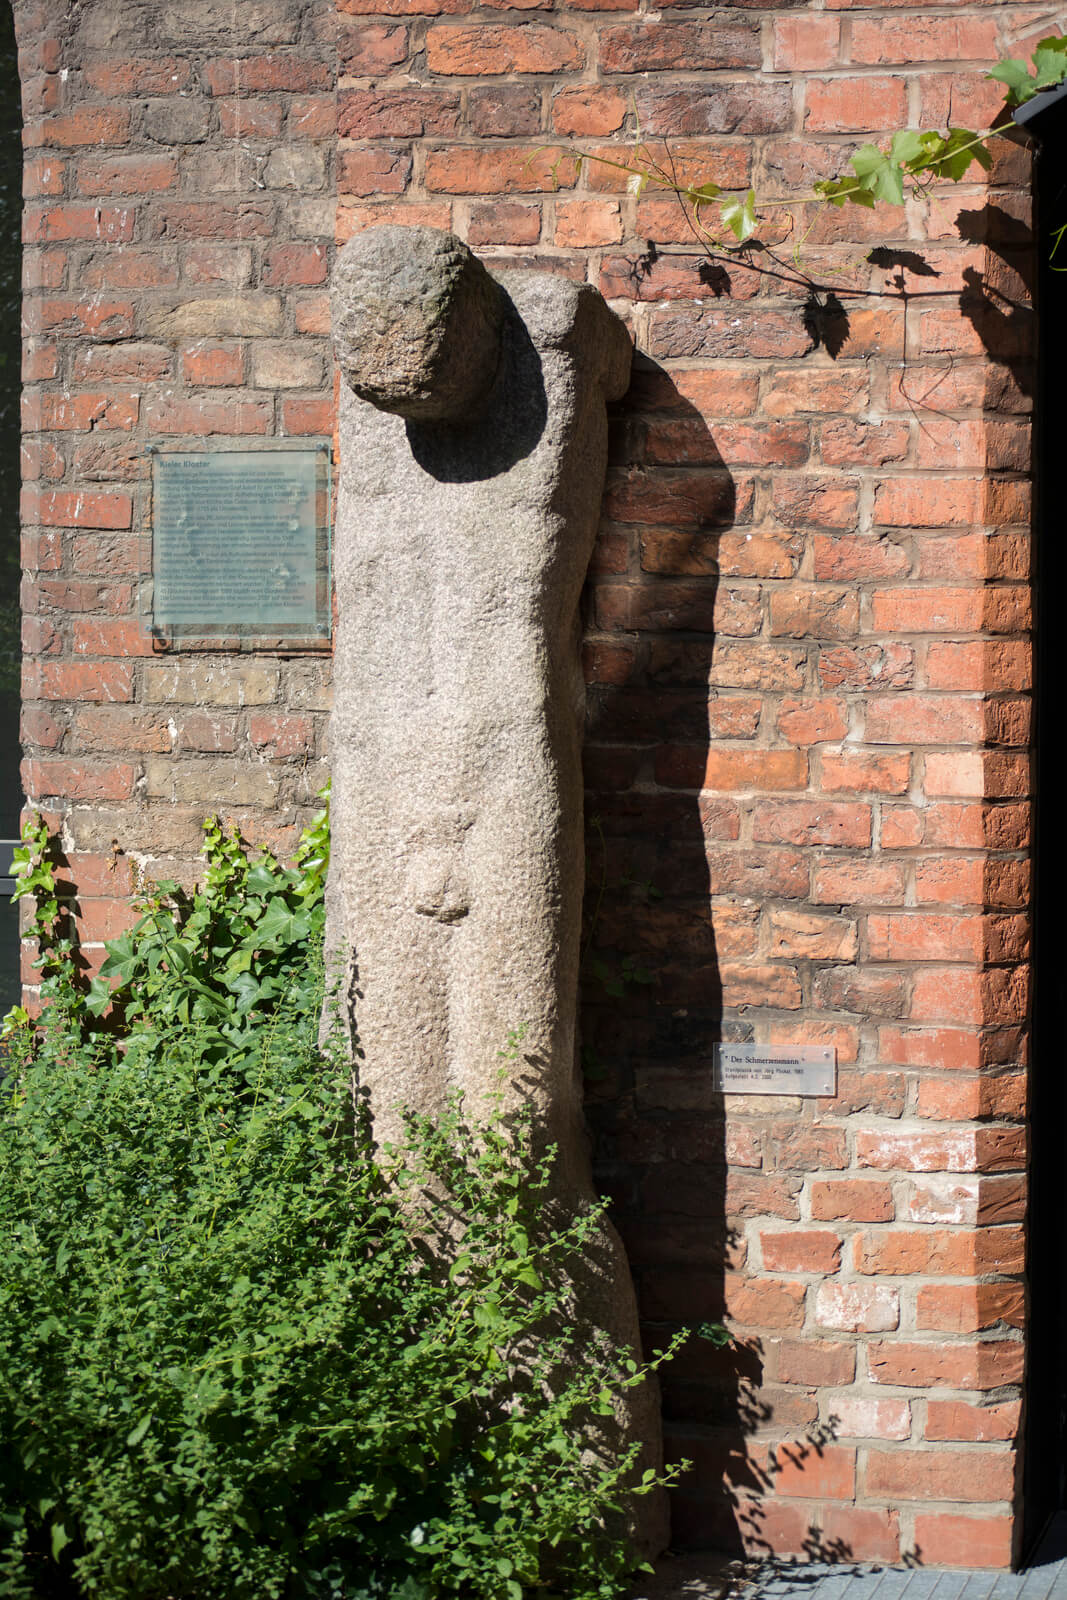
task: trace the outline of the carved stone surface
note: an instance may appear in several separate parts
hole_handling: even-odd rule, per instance
[[[355,237],[341,251],[334,279],[335,336],[343,372],[336,564],[338,618],[332,727],[333,849],[328,905],[330,947],[349,961],[363,1083],[370,1092],[379,1132],[388,1137],[401,1103],[432,1113],[458,1088],[476,1111],[500,1087],[501,1053],[510,1030],[526,1030],[504,1088],[504,1104],[532,1103],[542,1136],[559,1144],[557,1198],[574,1207],[593,1195],[574,1045],[583,855],[580,737],[583,692],[578,663],[578,602],[597,528],[606,459],[606,403],[627,388],[631,354],[628,336],[594,287],[524,271],[491,277],[458,240],[431,230],[383,227]],[[584,1320],[637,1347],[637,1324],[627,1264],[614,1232],[606,1227],[576,1292]],[[658,1460],[658,1398],[650,1385],[630,1397],[621,1432],[645,1444],[644,1464]],[[638,1501],[643,1547],[661,1548],[666,1532],[662,1499]]]

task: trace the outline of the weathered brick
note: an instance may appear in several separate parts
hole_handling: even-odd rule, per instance
[[[549,73],[576,69],[583,64],[584,52],[581,39],[573,32],[535,21],[518,27],[481,24],[475,28],[456,25],[430,26],[426,36],[427,63],[431,71],[446,74],[485,76],[498,73]]]

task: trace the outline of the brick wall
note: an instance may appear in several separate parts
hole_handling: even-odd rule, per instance
[[[204,811],[218,806],[253,838],[287,849],[326,777],[322,756],[329,665],[325,655],[162,653],[140,625],[137,588],[150,513],[147,447],[332,434],[333,394],[326,288],[332,251],[335,100],[332,19],[326,3],[122,5],[29,2],[16,6],[25,117],[24,609],[24,783],[28,798],[61,823],[89,961],[130,916],[126,897],[137,875],[191,877]]]
[[[55,6],[21,0],[29,176],[27,273],[27,790],[62,820],[92,939],[121,919],[128,861],[187,871],[201,810],[218,803],[256,836],[286,844],[319,781],[325,665],[316,658],[153,657],[130,622],[135,532],[144,524],[144,443],[164,437],[328,431],[331,400],[324,291],[336,212],[337,238],[387,219],[453,227],[495,265],[535,265],[596,281],[632,327],[638,352],[631,393],[617,410],[604,523],[588,591],[590,968],[583,1027],[601,1180],[615,1196],[651,1342],[681,1322],[729,1313],[739,1342],[725,1354],[693,1341],[664,1381],[670,1449],[697,1462],[674,1501],[677,1539],[732,1548],[957,1564],[1009,1562],[1017,1529],[1023,1294],[1028,843],[1028,413],[1030,388],[1028,156],[1004,143],[990,177],[903,211],[782,212],[783,264],[706,261],[676,201],[558,157],[570,140],[615,155],[637,128],[680,169],[787,199],[836,170],[864,136],[907,123],[983,125],[1000,103],[982,68],[1033,26],[1030,6],[690,4],[341,0],[335,43],[326,6],[259,0],[240,9],[201,0],[163,9],[99,2],[58,26]],[[716,1038],[837,1046],[836,1098],[719,1097],[709,1089],[710,1043]],[[592,972],[636,969],[653,977],[610,997]]]

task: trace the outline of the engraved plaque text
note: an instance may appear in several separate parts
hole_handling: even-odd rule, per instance
[[[836,1093],[836,1050],[832,1047],[805,1046],[779,1050],[756,1044],[722,1045],[715,1046],[713,1070],[715,1088],[731,1093],[831,1096]]]
[[[155,626],[184,628],[217,627],[319,631],[323,600],[319,502],[324,499],[321,450],[293,450],[154,453],[153,489],[152,616]]]

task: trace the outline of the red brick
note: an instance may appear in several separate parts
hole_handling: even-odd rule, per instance
[[[914,1171],[970,1172],[1021,1169],[1025,1164],[1025,1141],[1018,1129],[965,1129],[932,1133],[897,1129],[861,1130],[855,1134],[857,1164],[868,1167]]]
[[[810,700],[783,699],[779,709],[777,724],[779,734],[789,742],[804,746],[845,737],[848,725],[847,712],[844,702],[830,699]]]
[[[861,1395],[853,1396],[842,1394],[832,1396],[828,1402],[829,1415],[827,1420],[836,1428],[836,1436],[849,1438],[907,1440],[911,1433],[911,1405],[907,1399],[873,1398]]]
[[[66,161],[49,155],[26,160],[23,172],[23,192],[25,199],[64,194],[66,179]]]
[[[109,899],[85,898],[79,900],[78,925],[82,945],[99,944],[118,937],[137,921],[138,912],[128,899],[107,898]]]
[[[581,67],[584,60],[583,45],[576,34],[547,24],[534,22],[516,26],[500,27],[483,23],[474,28],[452,25],[429,27],[426,37],[427,64],[431,72],[481,77],[501,73],[556,73]]]
[[[27,120],[24,143],[29,146],[70,147],[124,144],[128,138],[131,113],[127,107],[83,105],[73,110],[38,120]]]
[[[974,1502],[1009,1500],[1013,1495],[1015,1480],[1014,1456],[1007,1450],[960,1449],[931,1452],[916,1450],[872,1451],[867,1455],[866,1487],[868,1495],[896,1500],[940,1500]]]
[[[972,524],[983,520],[982,483],[980,479],[937,478],[901,478],[884,481],[876,490],[874,515],[875,523],[891,526],[946,527]]]
[[[466,240],[472,247],[497,244],[536,244],[540,237],[542,214],[538,206],[507,202],[499,202],[489,205],[473,206]]]
[[[864,581],[898,576],[909,568],[909,558],[905,548],[889,541],[869,538],[837,538],[817,537],[814,541],[814,571],[816,579],[834,581]]]
[[[956,1344],[936,1344],[872,1343],[869,1347],[869,1369],[872,1382],[924,1388],[941,1387],[986,1390],[1020,1382],[1023,1371],[1023,1344],[1010,1340],[983,1340]],[[951,1495],[960,1499],[986,1498],[982,1495]]]
[[[834,1280],[820,1284],[815,1292],[814,1319],[819,1327],[849,1332],[875,1332],[895,1330],[899,1324],[899,1291],[886,1285],[858,1282],[843,1282]]]
[[[816,1341],[793,1342],[785,1340],[779,1344],[777,1366],[779,1382],[817,1387],[836,1387],[852,1383],[855,1373],[855,1346],[847,1343],[827,1343]]]
[[[868,1222],[891,1221],[895,1212],[892,1190],[888,1184],[858,1179],[832,1179],[813,1182],[811,1193],[811,1215],[818,1220],[843,1220]]]
[[[850,411],[867,405],[869,379],[863,371],[838,370],[794,372],[787,369],[769,371],[763,379],[762,409],[768,416],[786,416],[807,412],[821,418],[835,411]]]
[[[820,681],[825,688],[843,687],[854,688],[870,687],[893,688],[910,687],[914,677],[914,649],[901,641],[857,647],[845,646],[820,651],[818,665]]]
[[[65,725],[52,716],[46,708],[24,704],[21,713],[21,734],[24,744],[31,744],[42,749],[58,749],[65,735]]]
[[[981,700],[949,695],[926,695],[913,692],[894,696],[878,697],[869,699],[864,733],[867,742],[898,744],[981,744],[985,734],[985,713]]]
[[[638,118],[643,134],[671,138],[725,133],[740,135],[774,133],[790,126],[793,115],[791,84],[754,82],[751,73],[748,78],[737,80],[711,80],[698,86],[651,83],[640,88],[635,96]]]
[[[260,99],[243,101],[236,99],[232,101],[219,100],[219,128],[222,139],[267,139],[276,140],[280,139],[284,115],[284,106],[278,101]]]
[[[325,90],[331,87],[329,68],[325,62],[298,56],[290,52],[267,53],[258,55],[226,57],[207,62],[204,71],[205,81],[210,95],[245,95],[276,91],[305,93],[315,90]]]
[[[409,53],[408,31],[404,24],[362,23],[357,25],[342,25],[338,34],[338,48],[341,65],[345,72],[354,76],[375,76],[383,74],[406,61]]]
[[[898,63],[908,65],[928,61],[958,61],[972,59],[982,64],[998,55],[995,23],[991,18],[963,17],[886,17],[853,20],[851,36],[851,58],[854,63],[877,65]]]
[[[656,780],[665,786],[730,791],[741,788],[764,790],[802,789],[807,783],[807,759],[801,752],[787,751],[709,749],[692,751],[667,746],[656,757]]]
[[[139,402],[137,395],[126,393],[36,394],[28,390],[24,393],[23,424],[27,430],[62,431],[131,430],[137,423]]]
[[[848,1506],[827,1506],[822,1513],[821,1537],[829,1547],[846,1549],[849,1561],[866,1562],[897,1562],[901,1557],[899,1522],[897,1512]]]
[[[736,484],[726,472],[710,470],[681,473],[658,472],[609,477],[604,508],[607,515],[616,521],[681,528],[722,524],[738,518],[743,521],[748,507],[744,496],[739,507]]]
[[[58,369],[58,351],[55,345],[40,346],[24,338],[23,345],[21,377],[24,383],[48,382],[55,377]]]
[[[600,66],[602,72],[612,74],[681,70],[685,72],[758,67],[762,61],[758,27],[747,23],[648,21],[618,26],[603,27],[600,32]]]
[[[272,203],[266,199],[255,199],[232,204],[226,204],[211,200],[183,202],[169,201],[157,203],[149,212],[145,233],[150,239],[167,240],[227,239],[236,240],[269,237],[275,229],[275,216]]]
[[[45,759],[27,759],[22,764],[23,783],[29,800],[52,795],[68,800],[92,801],[128,799],[132,794],[137,770],[129,764],[115,763],[92,764],[71,760]]]
[[[338,0],[338,9],[342,14],[361,15],[370,13],[383,16],[438,15],[467,12],[471,9],[472,0]]]
[[[990,1330],[1002,1322],[1015,1327],[1022,1327],[1024,1308],[1024,1286],[1017,1282],[996,1282],[973,1285],[953,1285],[927,1284],[919,1287],[916,1297],[916,1328],[957,1333],[972,1333]]]
[[[774,958],[846,961],[854,958],[857,948],[856,922],[850,920],[791,908],[771,908],[766,917],[766,937],[768,953]]]
[[[309,716],[254,715],[250,717],[248,727],[250,741],[254,748],[261,749],[275,758],[301,756],[307,756],[312,753],[314,745],[314,724]]]
[[[1012,640],[982,641],[968,642],[933,642],[928,648],[925,660],[925,681],[930,688],[975,691],[1025,690],[1031,686],[1031,652],[1028,642]]]
[[[753,838],[757,841],[803,845],[814,844],[865,847],[871,843],[871,814],[869,806],[836,802],[797,801],[766,802],[755,806],[753,814]]]
[[[984,1567],[1007,1568],[1012,1561],[1015,1520],[1012,1515],[985,1517],[918,1512],[915,1518],[915,1543],[922,1556],[943,1566],[969,1568]]]
[[[241,399],[203,399],[189,400],[176,396],[152,396],[145,402],[144,413],[145,424],[150,431],[171,435],[209,436],[214,435],[263,435],[270,432],[273,420],[273,408],[269,401]]]
[[[773,63],[775,70],[800,70],[823,69],[836,58],[839,46],[840,20],[828,15],[797,15],[774,20]]]
[[[120,98],[142,96],[161,96],[179,93],[189,85],[191,74],[191,62],[176,56],[155,56],[135,58],[121,58],[88,64],[84,70],[86,83],[105,98]]]
[[[940,1441],[949,1440],[980,1442],[1010,1441],[1016,1438],[1019,1430],[1022,1403],[1018,1400],[986,1405],[976,1405],[961,1401],[930,1399],[927,1404],[927,1417],[924,1434],[927,1439]]]
[[[794,1273],[798,1272],[829,1273],[836,1272],[840,1263],[841,1237],[831,1230],[824,1229],[804,1231],[794,1228],[786,1232],[761,1232],[760,1239],[764,1266],[769,1271]]]
[[[383,193],[400,194],[406,188],[411,169],[411,156],[408,150],[381,147],[341,152],[338,182],[340,193],[361,196],[379,195]]]
[[[922,537],[916,546],[918,558],[917,576],[952,581],[996,580],[1023,581],[1029,579],[1032,562],[1028,533],[1009,530],[1004,532],[951,534],[942,532]]]
[[[705,306],[696,310],[686,307],[662,306],[654,310],[649,335],[649,352],[655,359],[716,358],[786,358],[802,356],[809,344],[799,319],[792,313],[774,312],[748,304],[730,304],[727,309]]]
[[[554,239],[556,244],[565,248],[587,248],[616,243],[622,238],[623,226],[617,202],[584,200],[568,202],[557,201]]]
[[[890,755],[846,747],[839,752],[827,751],[822,753],[820,764],[821,788],[830,792],[874,793],[899,795],[907,792],[910,781],[910,757],[906,754]]]
[[[851,1500],[855,1494],[856,1471],[856,1453],[854,1449],[835,1445],[823,1445],[818,1450],[805,1442],[789,1442],[775,1446],[768,1459],[768,1469],[772,1475],[773,1493],[777,1495],[833,1500]]]
[[[129,494],[71,490],[40,493],[36,491],[23,490],[23,518],[28,523],[39,523],[46,526],[127,529],[132,525],[132,500]]]
[[[291,96],[289,103],[288,134],[292,138],[318,140],[331,138],[337,130],[337,113],[335,97],[331,94],[319,96]]]
[[[758,1280],[728,1273],[722,1284],[726,1313],[732,1321],[747,1328],[798,1328],[804,1323],[805,1284],[771,1279]],[[677,1314],[685,1315],[683,1286],[683,1298]]]
[[[1022,1230],[1010,1225],[967,1232],[930,1228],[885,1230],[855,1237],[855,1263],[857,1271],[875,1275],[967,1276],[990,1271],[1017,1272],[1022,1271]]]
[[[106,251],[95,253],[82,268],[79,279],[82,289],[140,289],[176,286],[178,279],[178,264],[156,250],[139,250],[127,246],[121,253]]]
[[[49,243],[70,240],[96,240],[112,243],[123,243],[132,241],[137,214],[133,208],[99,207],[80,205],[58,205],[46,208],[27,208],[24,217],[23,238],[26,243]]]
[[[624,94],[612,87],[590,86],[560,88],[554,95],[552,103],[552,117],[554,130],[564,138],[583,138],[609,135],[619,131],[629,108]]]
[[[806,104],[804,125],[805,131],[839,133],[890,130],[907,125],[905,80],[898,77],[865,77],[826,80],[808,78],[805,84]]]
[[[819,453],[821,461],[828,466],[876,466],[902,461],[907,455],[910,442],[909,430],[904,423],[862,423],[850,417],[825,423],[819,434]]]
[[[427,150],[425,160],[425,185],[428,190],[458,195],[483,195],[501,193],[533,193],[573,187],[577,174],[574,161],[566,152],[550,149],[452,146]]]
[[[342,94],[339,105],[339,132],[342,137],[355,139],[412,138],[429,135],[450,136],[459,132],[461,121],[460,96],[456,91],[397,89],[351,90]],[[536,126],[532,129],[514,129],[515,132],[537,131]]]
[[[80,194],[114,196],[148,194],[167,190],[176,184],[178,172],[177,157],[170,155],[135,155],[131,156],[83,157],[78,161],[76,187]]]
[[[244,349],[238,344],[215,345],[210,343],[187,348],[182,352],[181,359],[182,376],[185,382],[193,386],[238,386],[244,381]]]
[[[355,233],[367,228],[384,225],[425,226],[447,231],[451,228],[452,208],[448,200],[425,202],[381,202],[361,206],[345,203],[342,197],[337,216],[336,243],[342,244]],[[327,334],[330,330],[328,297],[316,297],[315,303],[323,308],[315,332]]]
[[[311,398],[299,397],[285,397],[282,402],[282,432],[291,435],[332,435],[334,426],[335,410],[332,397]]]
[[[798,586],[772,592],[770,610],[772,635],[802,638],[827,639],[851,638],[859,629],[859,602],[856,590],[820,585],[810,588]]]
[[[119,657],[151,655],[153,651],[152,639],[138,621],[130,619],[106,621],[95,618],[75,619],[73,626],[73,641],[75,654]]]

